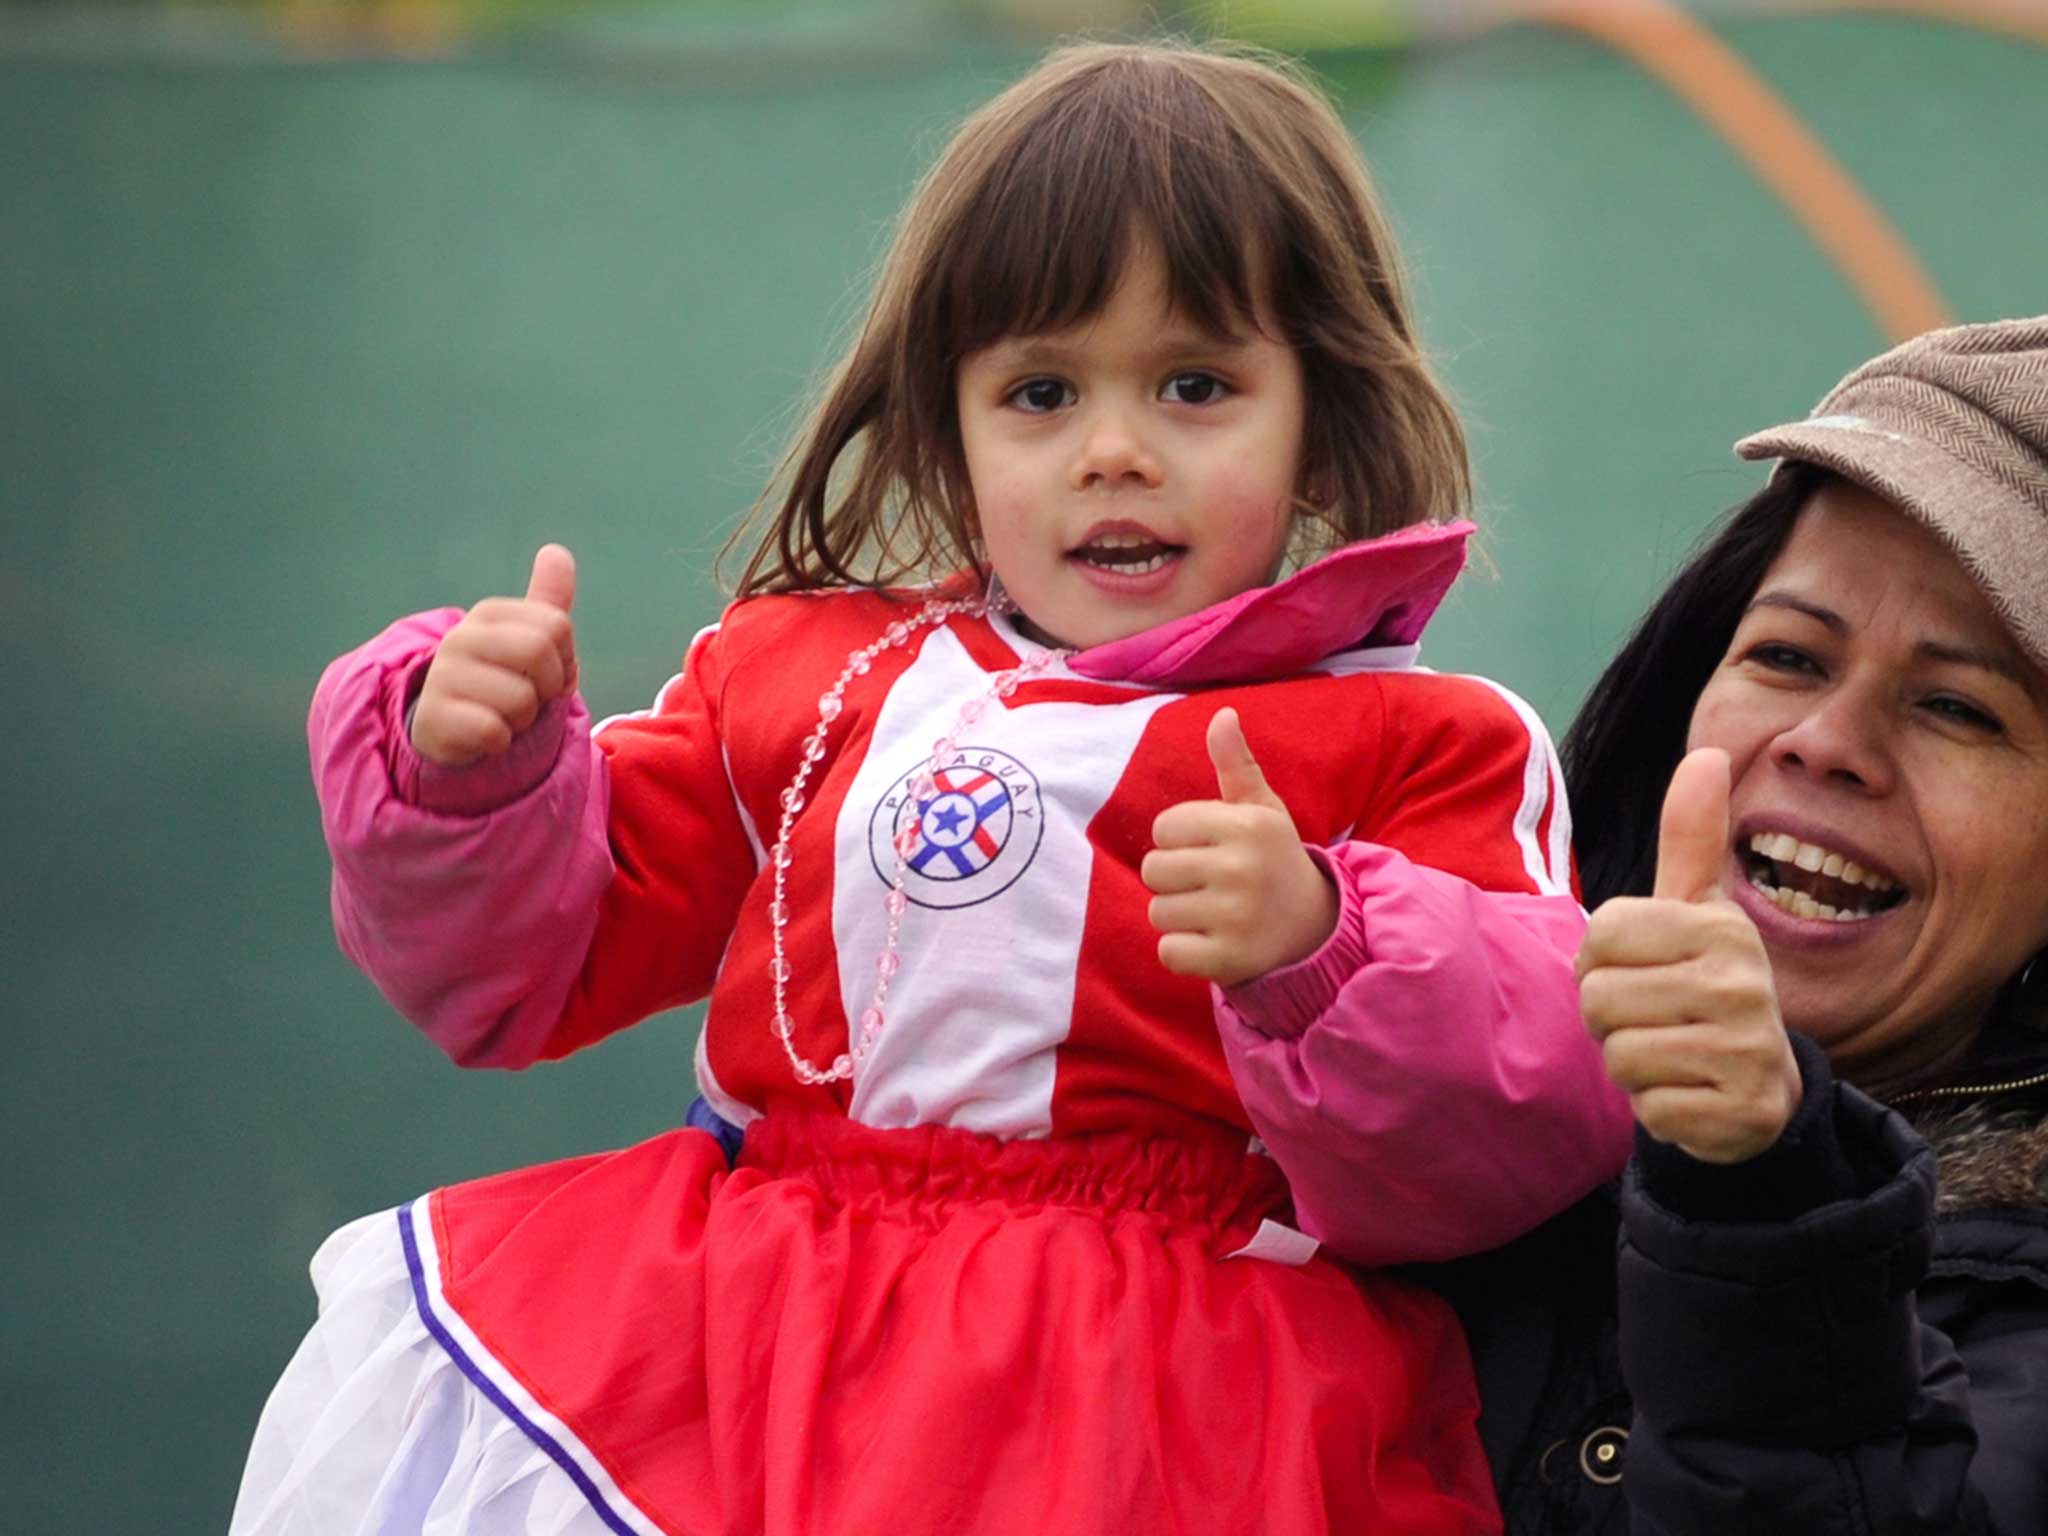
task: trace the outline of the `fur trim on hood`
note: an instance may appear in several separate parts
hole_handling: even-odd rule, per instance
[[[1956,1107],[1932,1109],[1916,1118],[1916,1127],[1938,1156],[1938,1214],[1993,1207],[2048,1208],[2048,1120],[2039,1103],[2024,1109],[1996,1109],[1991,1101],[1979,1100]]]

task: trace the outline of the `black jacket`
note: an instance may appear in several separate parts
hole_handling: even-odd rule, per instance
[[[1955,1085],[1900,1104],[1920,1125],[1831,1079],[1819,1050],[1798,1041],[1807,1095],[1780,1146],[1750,1164],[1712,1168],[1644,1138],[1625,1178],[1505,1249],[1440,1268],[1431,1275],[1465,1320],[1483,1401],[1481,1431],[1499,1483],[1509,1536],[1934,1536],[2048,1536],[2048,1041],[2034,1035],[1984,1045]]]

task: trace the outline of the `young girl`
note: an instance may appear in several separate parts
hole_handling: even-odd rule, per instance
[[[780,508],[721,624],[699,636],[651,711],[591,728],[576,691],[568,552],[543,548],[524,595],[406,619],[327,671],[310,722],[342,946],[458,1062],[513,1067],[568,1053],[658,1010],[710,994],[697,1060],[701,1093],[745,1139],[735,1167],[703,1131],[450,1188],[341,1230],[313,1261],[322,1317],[268,1405],[242,1489],[236,1532],[1486,1532],[1498,1529],[1463,1343],[1444,1305],[1392,1278],[1354,1275],[1287,1220],[1369,1262],[1433,1258],[1502,1242],[1619,1168],[1630,1122],[1579,1027],[1569,962],[1580,931],[1551,747],[1527,709],[1493,685],[1416,669],[1416,637],[1462,563],[1466,469],[1459,427],[1417,353],[1392,250],[1357,156],[1328,105],[1274,66],[1208,50],[1095,46],[1063,51],[968,122],[915,196],[856,342],[789,456]],[[1243,1091],[1301,1122],[1287,1180],[1250,1140]],[[1289,557],[1344,546],[1275,584]]]

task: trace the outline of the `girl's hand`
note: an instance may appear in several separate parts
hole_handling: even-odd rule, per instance
[[[441,641],[425,677],[411,717],[410,740],[422,757],[442,766],[460,767],[507,751],[517,734],[529,727],[546,704],[576,687],[577,669],[570,612],[575,590],[575,563],[568,549],[550,543],[536,553],[525,598],[493,597],[478,602]]]
[[[1718,885],[1729,847],[1730,764],[1725,751],[1703,748],[1688,755],[1675,771],[1663,808],[1653,897],[1611,899],[1593,914],[1576,962],[1583,1019],[1602,1049],[1607,1073],[1629,1096],[1637,1120],[1653,1136],[1705,1162],[1736,1163],[1757,1156],[1776,1143],[1799,1105],[1803,1085],[1777,1006],[1769,958],[1754,924]]]
[[[1147,915],[1160,934],[1158,957],[1167,970],[1229,986],[1303,959],[1321,946],[1335,929],[1339,907],[1335,889],[1303,848],[1289,810],[1268,785],[1247,744],[1235,709],[1223,708],[1211,718],[1206,745],[1218,779],[1219,799],[1183,802],[1162,812],[1153,825],[1155,848],[1144,857],[1140,876],[1155,895]]]

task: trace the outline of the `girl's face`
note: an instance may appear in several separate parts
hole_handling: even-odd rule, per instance
[[[1273,579],[1287,545],[1300,471],[1306,404],[1302,365],[1292,349],[1263,332],[1221,337],[1196,328],[1170,309],[1162,259],[1142,243],[1102,312],[1065,330],[1007,337],[967,357],[958,368],[956,390],[962,445],[987,558],[1034,634],[1050,643],[1083,648],[1124,637],[1202,609]]]
[[[1767,946],[1785,1021],[1821,1042],[1845,1077],[1878,1089],[1955,1057],[1972,1040],[1994,993],[2048,938],[2048,678],[2019,650],[1971,577],[1938,538],[1882,498],[1833,480],[1813,495],[1740,621],[1728,652],[1696,702],[1688,745],[1725,747],[1733,756],[1732,845],[1722,887],[1751,916]]]

